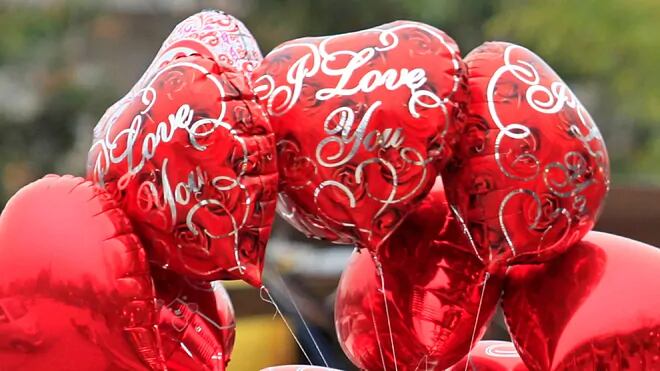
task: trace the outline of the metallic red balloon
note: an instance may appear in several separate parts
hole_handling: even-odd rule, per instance
[[[375,260],[368,252],[356,253],[342,275],[337,292],[335,319],[338,337],[344,351],[355,365],[366,370],[394,369],[405,370],[443,369],[455,363],[469,352],[473,335],[476,342],[481,336],[496,307],[501,291],[501,271],[487,279],[487,266],[475,256],[461,224],[450,214],[441,186],[437,186],[383,246]],[[381,277],[376,260],[383,264]],[[475,330],[476,315],[479,323]]]
[[[400,21],[353,33],[325,37],[305,38],[286,42],[273,50],[254,73],[255,91],[268,112],[276,134],[280,180],[279,214],[306,235],[340,243],[353,243],[375,250],[430,189],[437,174],[437,169],[450,155],[450,150],[457,133],[459,105],[464,101],[464,69],[456,43],[442,31],[421,23]]]
[[[0,370],[128,370],[165,369],[157,327],[158,313],[155,305],[154,290],[144,251],[127,218],[110,195],[81,178],[48,176],[23,188],[8,202],[0,219],[0,333]]]
[[[159,326],[162,342],[163,353],[167,361],[168,370],[198,370],[202,371],[213,370],[225,370],[229,362],[235,339],[235,318],[232,303],[224,287],[217,281],[211,283],[183,278],[172,272],[154,268],[153,275],[159,302],[161,306]]]
[[[248,80],[243,74],[202,56],[176,58],[161,68],[133,95],[119,107],[112,107],[95,128],[94,143],[89,153],[88,177],[108,190],[120,203],[134,223],[152,262],[183,275],[205,280],[228,279],[241,279],[260,287],[265,248],[274,216],[277,181],[274,138],[269,122],[254,97]]]
[[[504,291],[503,306],[506,320],[516,347],[530,369],[535,370],[653,370],[660,369],[660,281],[657,276],[660,271],[660,250],[637,241],[605,233],[591,232],[582,240],[558,258],[541,265],[526,265],[509,268]]]
[[[527,371],[528,369],[524,364],[517,352],[514,346],[511,342],[503,341],[480,341],[475,346],[470,353],[469,360],[467,356],[458,363],[450,368],[449,371],[463,371],[467,370],[472,371]],[[466,363],[470,363],[467,368]]]
[[[578,99],[550,67],[538,56],[523,47],[501,42],[488,42],[473,51],[465,58],[469,73],[468,79],[471,97],[466,121],[454,161],[443,174],[450,202],[457,207],[482,253],[492,252],[495,260],[508,260],[509,264],[545,261],[557,255],[579,240],[592,229],[600,211],[609,186],[609,163],[605,145],[596,125]]]

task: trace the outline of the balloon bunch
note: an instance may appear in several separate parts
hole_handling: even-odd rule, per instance
[[[179,23],[138,83],[105,113],[95,129],[86,179],[51,175],[24,188],[7,204],[0,221],[0,325],[11,322],[10,352],[0,352],[0,363],[11,368],[223,370],[229,361],[234,339],[234,315],[230,300],[218,280],[239,279],[261,288],[264,254],[275,212],[309,237],[357,246],[338,286],[335,313],[337,335],[347,356],[362,370],[483,369],[495,370],[660,369],[660,285],[652,276],[660,266],[660,251],[642,243],[592,231],[609,187],[609,161],[603,140],[593,120],[570,89],[541,58],[521,46],[500,42],[485,43],[463,58],[455,41],[443,31],[423,23],[400,21],[352,33],[287,41],[262,58],[256,42],[241,22],[222,12],[204,11]],[[479,342],[501,298],[513,345]]]
[[[468,369],[517,369],[548,370],[581,369],[660,369],[660,307],[659,284],[649,274],[660,267],[660,252],[641,243],[592,231],[609,188],[609,162],[603,139],[588,112],[560,77],[537,55],[521,46],[502,42],[487,42],[462,58],[457,45],[446,33],[426,24],[400,21],[353,33],[324,37],[304,38],[283,43],[266,56],[252,76],[255,92],[267,113],[275,133],[279,175],[278,214],[309,237],[356,245],[356,250],[339,283],[335,309],[336,332],[347,357],[362,370]],[[493,361],[482,363],[471,348],[482,336],[500,298],[515,347],[516,362]]]

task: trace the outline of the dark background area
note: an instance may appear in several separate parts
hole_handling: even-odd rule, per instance
[[[660,1],[652,0],[517,1],[439,0],[224,0],[210,1],[182,0],[0,0],[0,207],[19,188],[49,172],[82,175],[94,125],[108,106],[125,93],[141,75],[172,28],[188,15],[205,8],[221,9],[243,20],[259,42],[264,54],[280,43],[296,37],[335,34],[367,28],[398,19],[420,20],[444,30],[458,42],[464,55],[486,40],[505,40],[521,44],[537,52],[568,82],[594,117],[606,140],[612,163],[613,185],[599,229],[660,245],[660,100]],[[332,343],[331,293],[351,247],[336,248],[315,244],[278,222],[269,250],[272,283],[283,276],[306,317],[328,340],[328,348],[337,354],[337,366],[341,366],[339,351]],[[265,314],[271,318],[273,309],[259,300],[257,293],[239,285],[230,285],[239,318]],[[250,369],[239,354],[251,352],[242,349],[255,342],[248,331],[239,330],[234,369]],[[488,337],[506,337],[501,324],[496,322]],[[287,332],[278,332],[275,343],[292,343]],[[281,359],[296,357],[283,351]]]

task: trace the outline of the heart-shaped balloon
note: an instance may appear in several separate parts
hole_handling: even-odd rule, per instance
[[[148,251],[150,261],[184,275],[202,279],[242,279],[256,286],[260,286],[264,252],[274,215],[277,180],[273,135],[266,117],[254,98],[249,83],[243,74],[201,56],[177,58],[159,70],[136,95],[110,116],[101,120],[95,130],[94,142],[89,155],[88,176],[113,194],[132,220]]]
[[[472,371],[527,371],[528,369],[523,362],[512,343],[507,341],[500,341],[484,340],[478,342],[465,358],[447,370],[450,371],[463,371],[467,370]]]
[[[468,67],[470,98],[467,117],[454,162],[442,173],[449,199],[465,220],[474,239],[483,254],[493,253],[495,262],[506,260],[510,263],[537,262],[552,258],[576,242],[592,229],[600,211],[609,186],[609,164],[604,142],[595,124],[578,99],[550,67],[538,56],[523,47],[503,42],[490,42],[478,47],[465,58]]]
[[[367,370],[411,370],[444,369],[457,362],[469,352],[472,343],[481,337],[495,309],[500,296],[503,271],[489,277],[486,264],[476,257],[461,222],[452,216],[447,204],[440,181],[426,198],[408,217],[383,246],[375,259],[367,252],[356,253],[342,275],[337,292],[335,319],[338,337],[344,351],[357,367]]]
[[[507,274],[503,298],[505,318],[517,349],[530,370],[660,370],[660,282],[657,275],[660,270],[660,250],[637,241],[605,233],[591,232],[581,241],[557,258],[542,265],[523,265],[510,268]]]
[[[400,21],[361,31],[334,36],[298,39],[284,43],[270,52],[253,75],[256,92],[269,115],[276,134],[280,180],[279,214],[307,235],[339,243],[355,243],[375,250],[411,209],[430,190],[442,161],[450,156],[450,148],[459,129],[457,117],[460,105],[464,99],[464,68],[455,42],[442,31],[421,23]]]
[[[144,250],[128,219],[109,194],[81,178],[49,176],[23,188],[7,204],[0,218],[0,334],[0,369],[7,370],[130,370],[165,369],[157,327],[158,319],[153,286]]]
[[[257,44],[243,24],[231,16],[217,11],[205,11],[192,16],[180,23],[166,40],[154,61],[134,88],[116,104],[109,108],[96,127],[88,164],[88,178],[103,186],[115,195],[136,225],[137,231],[146,242],[150,260],[182,274],[203,279],[243,279],[256,286],[260,285],[264,251],[274,215],[277,180],[274,139],[270,125],[262,109],[256,102],[247,76],[262,59]]]
[[[172,272],[154,267],[152,275],[156,287],[158,299],[161,306],[159,323],[163,352],[167,362],[168,370],[180,370],[184,371],[195,370],[203,371],[214,370],[225,370],[229,362],[235,339],[235,318],[232,303],[226,291],[220,282],[196,281],[182,277]]]

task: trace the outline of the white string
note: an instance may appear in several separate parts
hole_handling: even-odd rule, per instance
[[[290,291],[281,275],[278,275],[279,279],[280,279],[287,294],[296,312],[307,332],[312,341],[322,360],[325,366],[326,367],[330,367],[329,366],[317,342],[313,336],[310,329],[307,324],[298,307]]]
[[[263,284],[260,289],[260,296],[262,300],[273,305],[276,311],[275,317],[277,314],[281,317],[285,325],[291,334],[300,349],[305,357],[309,364],[312,365],[312,363],[310,358],[305,351],[302,345],[292,329],[289,324],[285,317],[280,310],[279,307],[274,300],[269,291]],[[264,292],[268,297],[268,299],[263,297]]]
[[[393,359],[395,371],[398,371],[398,365],[395,348],[391,323],[390,318],[387,298],[385,288],[385,284],[383,271],[382,266],[376,255],[374,255],[373,258],[375,262],[381,282],[381,291],[383,295],[384,306],[386,315],[388,328],[392,350]]]
[[[465,371],[467,371],[469,367],[471,360],[471,348],[473,344],[479,322],[479,318],[487,283],[490,276],[490,272],[486,272],[484,280],[481,294],[478,308],[475,320],[475,323],[469,345],[470,348],[466,360]]]
[[[380,337],[379,335],[378,328],[373,309],[373,306],[370,306],[370,310],[376,336],[376,339],[384,371],[387,371],[386,366],[386,364],[383,352],[382,345],[380,341]]]

